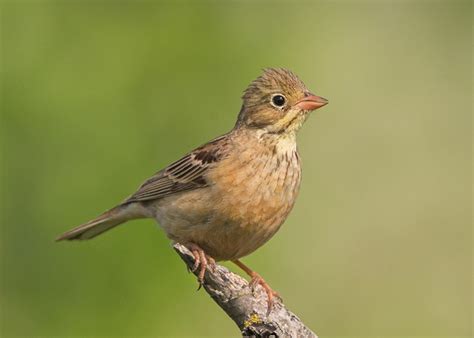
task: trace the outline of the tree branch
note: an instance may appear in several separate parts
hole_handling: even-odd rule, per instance
[[[275,299],[271,312],[267,316],[267,295],[261,286],[257,286],[253,294],[247,281],[241,277],[231,272],[226,268],[217,264],[214,271],[207,270],[204,279],[204,283],[203,287],[212,298],[227,314],[238,326],[243,336],[264,337],[308,337],[317,338],[316,334],[303,324],[300,319],[283,305],[280,300]],[[174,248],[187,265],[188,269],[192,268],[194,264],[194,258],[187,248],[179,244],[175,244]]]

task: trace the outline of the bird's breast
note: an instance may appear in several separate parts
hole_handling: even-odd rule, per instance
[[[210,176],[216,195],[222,198],[216,202],[218,209],[223,211],[221,217],[226,218],[232,223],[237,224],[242,230],[260,234],[265,238],[274,234],[286,218],[293,206],[299,190],[301,175],[301,170],[299,158],[295,144],[277,144],[273,146],[254,149],[246,149],[238,151],[224,161]]]

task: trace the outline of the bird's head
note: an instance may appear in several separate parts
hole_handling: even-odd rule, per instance
[[[288,70],[281,68],[268,68],[264,70],[263,74],[253,81],[245,91],[242,97],[243,103],[237,122],[237,127],[257,128],[269,133],[279,134],[296,132],[301,126],[306,119],[310,111],[320,108],[329,102],[325,99],[313,94],[307,89],[305,85],[295,74]]]

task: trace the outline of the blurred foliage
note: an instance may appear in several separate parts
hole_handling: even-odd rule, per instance
[[[164,235],[151,220],[134,221],[92,241],[80,243],[53,243],[53,239],[60,233],[97,215],[132,192],[145,178],[194,147],[232,128],[239,107],[241,90],[267,66],[282,66],[294,70],[314,92],[330,99],[330,105],[316,112],[300,132],[299,142],[304,174],[302,190],[293,213],[273,241],[243,260],[263,275],[298,315],[321,336],[468,336],[472,333],[471,216],[471,44],[472,6],[470,1],[437,1],[203,2],[21,1],[3,1],[1,21],[1,90],[1,336],[237,336],[234,324],[200,291]]]

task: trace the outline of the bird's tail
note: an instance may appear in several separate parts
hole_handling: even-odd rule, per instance
[[[67,240],[81,240],[90,239],[103,233],[112,228],[129,220],[147,217],[142,213],[141,213],[137,205],[131,204],[117,206],[105,212],[96,218],[88,222],[70,230],[64,233],[57,238],[56,241]]]

